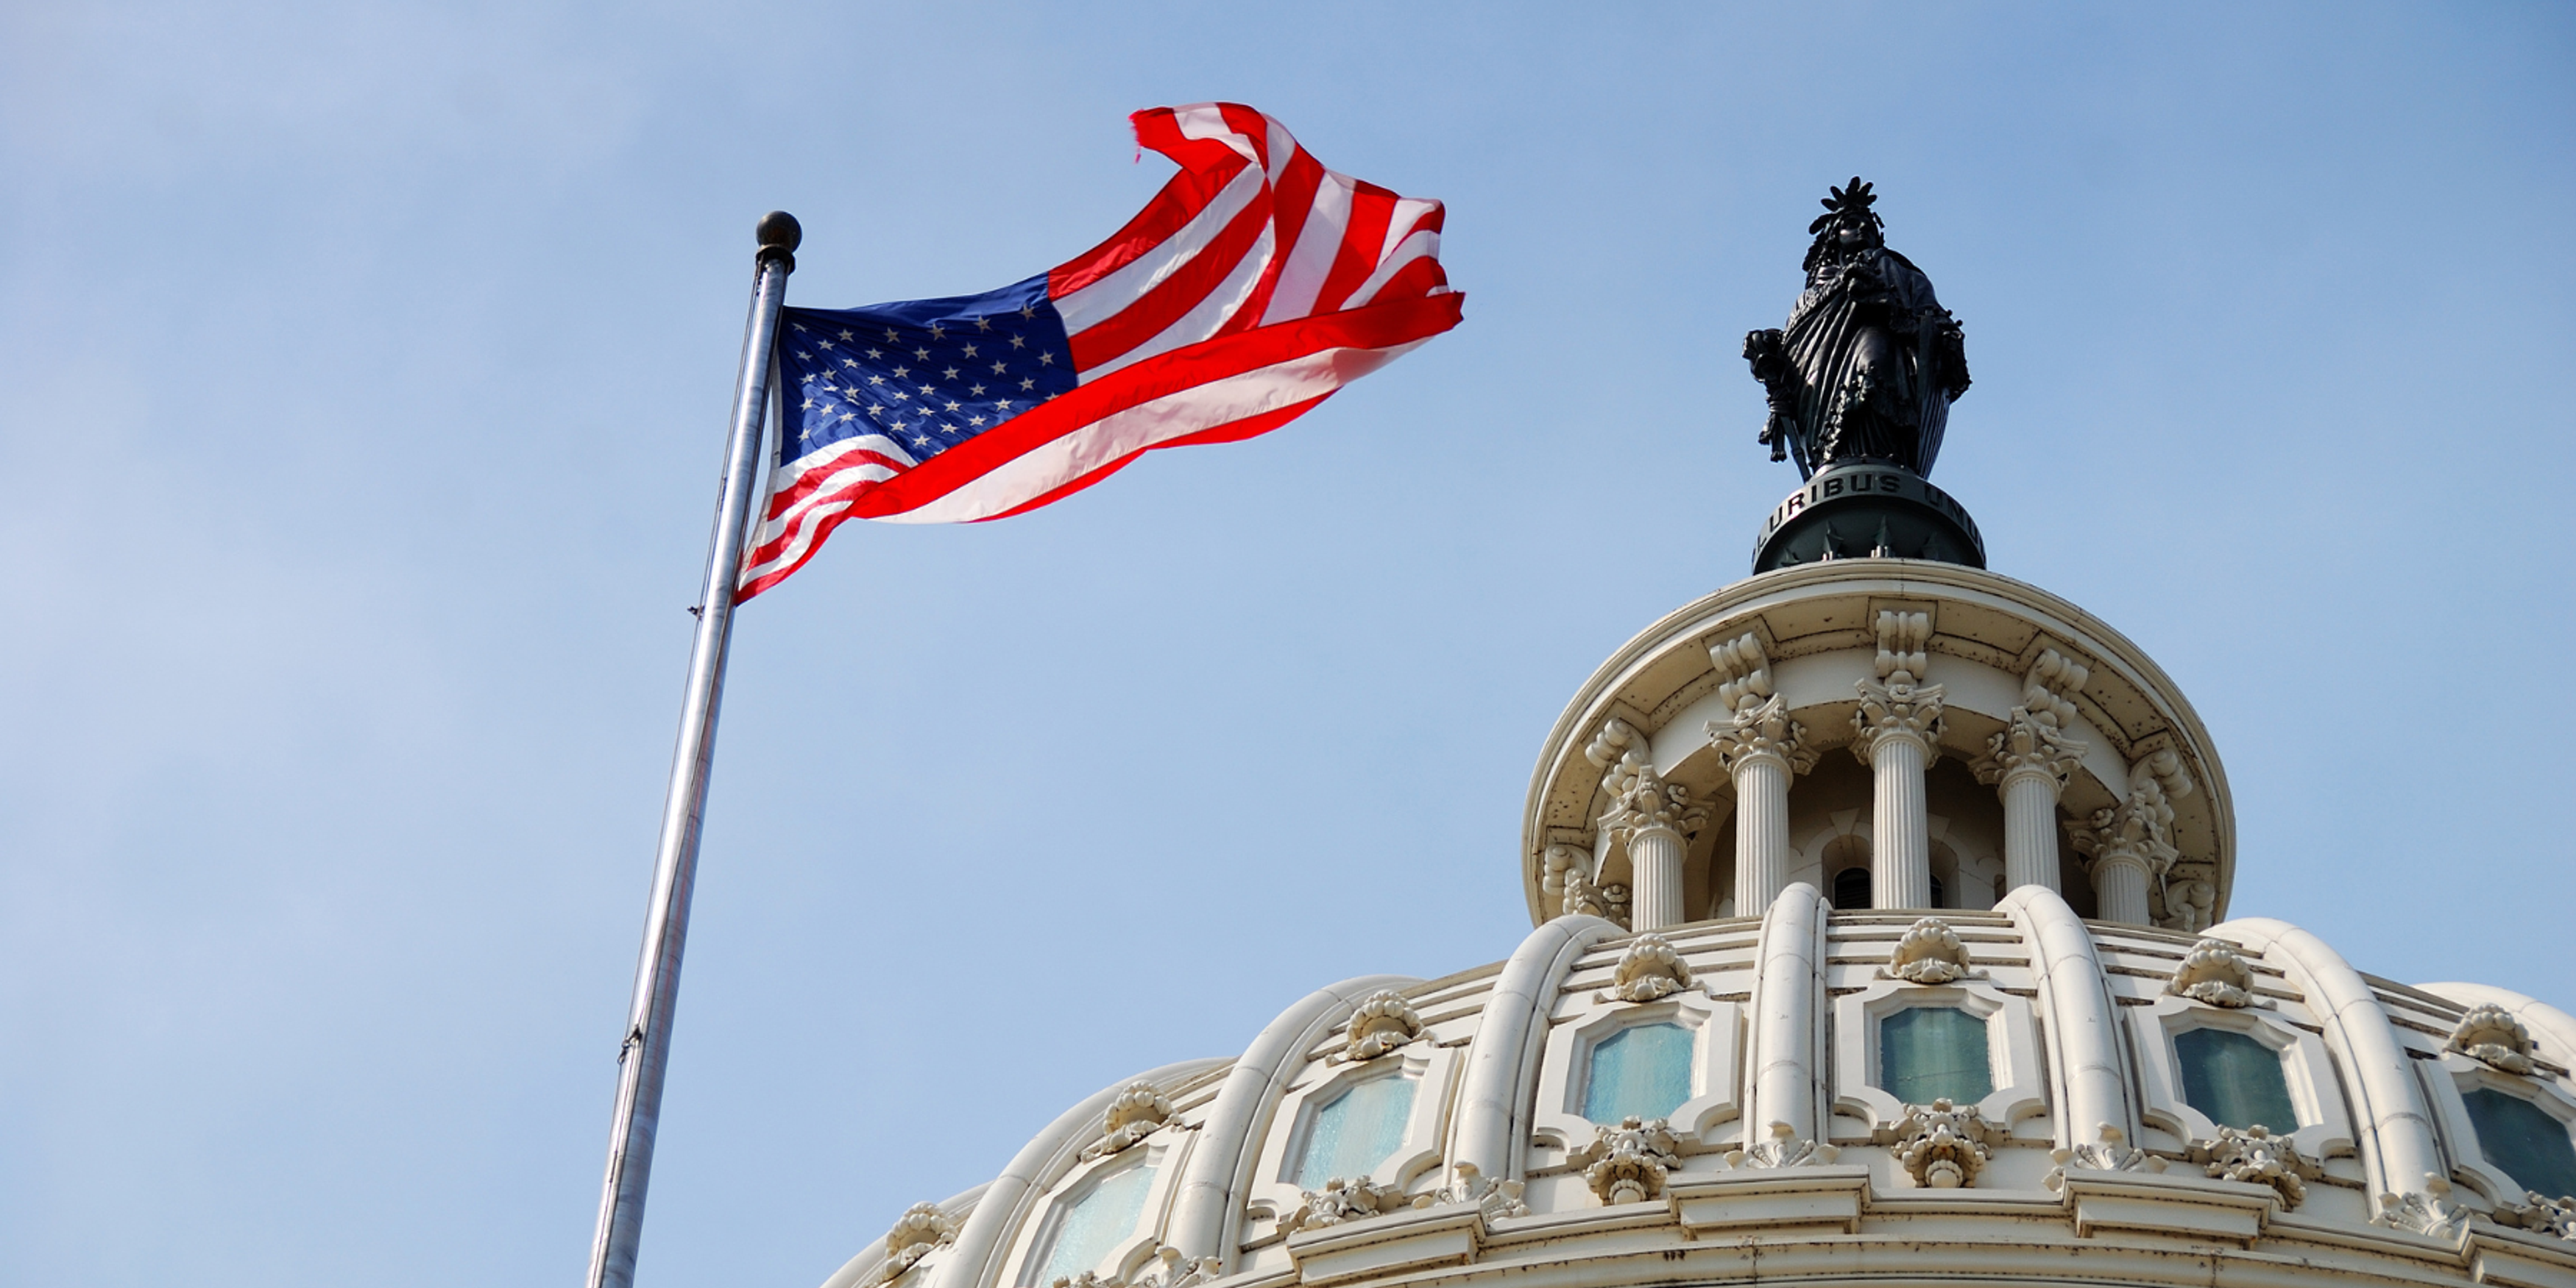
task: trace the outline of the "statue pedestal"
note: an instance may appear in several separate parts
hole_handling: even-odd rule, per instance
[[[1822,469],[1776,507],[1763,526],[1753,560],[1754,573],[1837,558],[1890,557],[1932,560],[1983,569],[1986,565],[1984,546],[1974,521],[1959,502],[1908,469],[1891,463],[1852,460]]]

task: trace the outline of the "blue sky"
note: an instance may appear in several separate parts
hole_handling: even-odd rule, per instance
[[[1502,957],[1527,927],[1516,873],[1517,815],[1540,737],[1596,662],[1666,610],[1742,575],[1754,527],[1795,477],[1764,459],[1739,337],[1786,315],[1815,198],[1855,172],[1965,326],[1977,384],[1956,409],[1936,479],[1979,516],[1996,569],[2074,598],[2145,646],[2192,696],[2226,759],[2240,818],[2235,912],[2296,920],[2385,977],[2484,980],[2574,1004],[2561,706],[2571,629],[2567,482],[2576,22],[2548,6],[1432,6],[154,5],[93,2],[0,8],[0,918],[0,1284],[569,1284],[581,1271],[750,265],[752,220],[783,206],[808,230],[790,299],[828,306],[991,289],[1060,261],[1119,226],[1169,172],[1126,136],[1128,110],[1225,97],[1272,111],[1330,166],[1450,206],[1444,256],[1468,321],[1284,431],[1249,444],[1165,454],[1047,512],[969,529],[856,528],[741,619],[642,1267],[646,1284],[814,1285],[918,1200],[986,1180],[1062,1107],[1141,1068],[1240,1049],[1275,1011],[1317,985],[1372,971],[1442,974]]]

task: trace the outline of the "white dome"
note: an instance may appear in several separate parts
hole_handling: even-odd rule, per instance
[[[1278,1017],[1240,1057],[1177,1064],[1106,1089],[1060,1117],[986,1187],[912,1211],[826,1288],[1048,1288],[1061,1280],[1158,1288],[1468,1282],[1599,1285],[1776,1281],[2576,1283],[2576,1018],[2513,992],[2464,984],[2405,986],[2361,975],[2315,936],[2273,919],[2222,920],[2235,856],[2227,783],[2207,734],[2169,678],[2111,628],[2044,592],[1977,570],[1908,560],[1851,559],[1760,575],[1671,615],[1605,663],[1549,735],[1531,791],[1520,867],[1537,927],[1503,962],[1432,981],[1366,976],[1317,991]]]

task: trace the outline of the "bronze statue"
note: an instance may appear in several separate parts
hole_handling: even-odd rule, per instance
[[[1773,461],[1793,457],[1805,478],[1830,465],[1858,461],[1888,462],[1927,477],[1937,455],[1950,406],[1970,385],[1959,324],[1937,301],[1930,280],[1903,255],[1886,248],[1871,186],[1856,177],[1822,201],[1827,212],[1809,225],[1814,240],[1805,257],[1806,284],[1784,329],[1753,331],[1746,338],[1745,355],[1768,394],[1769,416],[1758,440],[1771,446]]]

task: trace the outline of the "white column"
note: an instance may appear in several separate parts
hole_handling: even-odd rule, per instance
[[[2132,766],[2130,790],[2119,805],[2095,813],[2091,828],[2077,837],[2078,848],[2087,854],[2097,896],[2100,919],[2127,924],[2153,925],[2148,893],[2150,883],[2168,871],[2180,855],[2170,838],[2175,815],[2169,798],[2190,792],[2192,784],[2171,751],[2157,753]]]
[[[2148,892],[2150,866],[2144,856],[2133,848],[2124,846],[2099,852],[2092,865],[2100,920],[2125,924],[2146,925],[2150,923]]]
[[[2081,692],[2089,677],[2089,668],[2050,649],[2043,649],[2026,674],[2022,702],[2011,710],[2005,729],[1989,737],[1988,755],[1974,766],[1980,781],[1996,785],[2005,811],[2005,862],[2008,887],[2035,885],[2060,892],[2060,862],[2056,810],[2064,787],[2088,746],[2065,731],[2080,718],[2071,697]]]
[[[1788,717],[1783,698],[1747,692],[1737,699],[1743,704],[1731,720],[1708,722],[1705,732],[1732,779],[1736,798],[1735,905],[1738,916],[1751,916],[1768,907],[1787,886],[1790,863],[1788,824],[1788,789],[1794,775],[1812,767],[1816,756],[1803,748],[1804,727]],[[1751,637],[1737,647],[1750,648]],[[1760,678],[1767,688],[1767,673]]]
[[[1752,916],[1755,909],[1766,909],[1787,884],[1789,867],[1787,804],[1790,765],[1782,756],[1768,753],[1743,757],[1731,765],[1736,795],[1736,877],[1734,903],[1738,916]]]
[[[1633,880],[1631,915],[1633,929],[1639,932],[1656,931],[1680,925],[1689,919],[1684,911],[1684,837],[1669,823],[1653,822],[1629,832],[1627,844]]]
[[[1608,810],[1595,822],[1603,848],[1624,843],[1630,865],[1630,929],[1641,932],[1668,928],[1688,921],[1683,899],[1685,836],[1705,821],[1707,810],[1692,802],[1688,788],[1666,782],[1653,766],[1648,737],[1624,721],[1613,718],[1587,749],[1587,757],[1606,768],[1601,787],[1609,798]]]
[[[1744,1145],[1757,1145],[1769,1137],[1772,1123],[1788,1123],[1793,1140],[1822,1139],[1823,1063],[1819,1039],[1824,1030],[1816,1019],[1824,1004],[1825,934],[1830,915],[1825,899],[1814,887],[1799,883],[1789,887],[1766,909],[1756,952],[1758,966],[1750,1000],[1750,1046],[1747,1063],[1748,1100],[1741,1127]]]
[[[1930,904],[1929,837],[1923,782],[1942,724],[1943,688],[1918,683],[1929,662],[1924,650],[1931,630],[1928,614],[1884,611],[1878,614],[1877,681],[1857,681],[1861,707],[1854,713],[1855,753],[1874,774],[1872,866],[1873,906],[1879,909],[1927,908]]]
[[[2006,772],[1999,787],[2005,814],[2005,860],[2007,888],[2038,886],[2058,893],[2060,860],[2056,811],[2062,785],[2056,775],[2040,768],[2021,768]]]
[[[1876,909],[1915,909],[1931,907],[1927,808],[1924,796],[1924,776],[1929,749],[1922,739],[1903,732],[1888,732],[1872,740],[1868,762],[1874,771],[1872,869],[1872,906]]]

